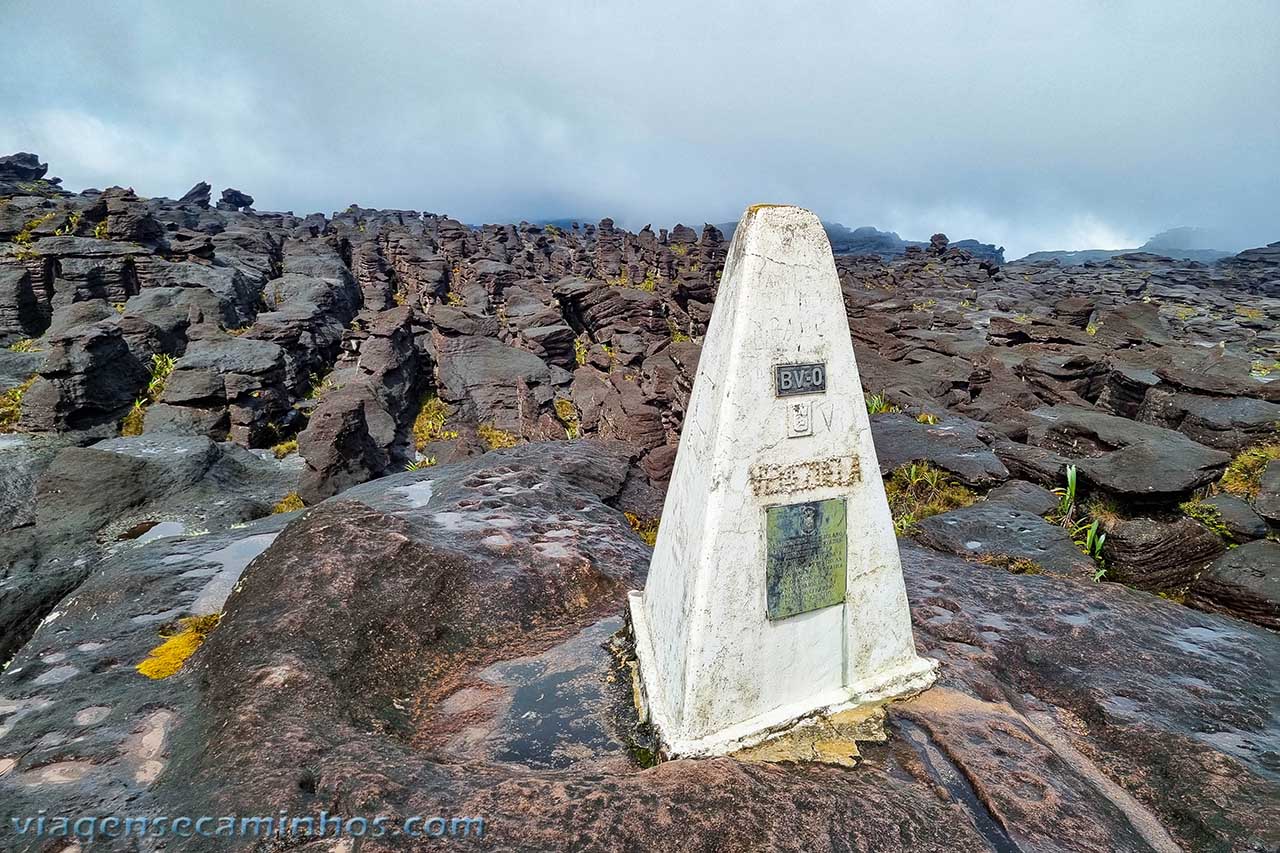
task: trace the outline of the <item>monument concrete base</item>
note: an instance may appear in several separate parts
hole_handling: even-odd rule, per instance
[[[701,738],[671,737],[677,730],[658,678],[650,632],[644,612],[642,591],[630,591],[628,603],[638,665],[643,716],[654,728],[667,757],[705,757],[727,754],[753,746],[820,719],[852,709],[916,695],[931,686],[937,678],[939,663],[932,659],[917,657],[896,668],[879,672],[873,676],[766,712]]]

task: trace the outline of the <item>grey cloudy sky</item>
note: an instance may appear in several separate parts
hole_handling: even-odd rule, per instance
[[[919,240],[938,230],[1005,245],[1010,258],[1043,248],[1132,247],[1163,228],[1187,224],[1221,229],[1242,247],[1280,239],[1280,6],[1277,0],[1036,2],[697,2],[570,0],[555,2],[65,2],[5,0],[0,73],[0,152],[36,150],[71,189],[129,184],[143,194],[178,196],[199,179],[253,193],[259,208],[330,212],[350,204],[432,210],[473,222],[607,214],[629,227],[735,220],[745,205],[762,200],[799,203],[847,225],[873,224]]]

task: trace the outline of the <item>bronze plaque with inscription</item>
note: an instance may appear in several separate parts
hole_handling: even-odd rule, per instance
[[[845,589],[847,565],[846,526],[846,505],[844,499],[836,499],[768,507],[766,511],[766,591],[767,619],[776,620],[841,603],[845,600]]]

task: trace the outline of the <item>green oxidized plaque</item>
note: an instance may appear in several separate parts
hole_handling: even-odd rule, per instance
[[[766,591],[768,620],[776,620],[841,603],[845,600],[847,561],[846,532],[846,506],[843,498],[770,507],[766,511]]]

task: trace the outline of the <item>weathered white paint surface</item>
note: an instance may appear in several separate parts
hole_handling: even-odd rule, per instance
[[[720,754],[758,741],[804,717],[925,689],[936,676],[936,663],[916,655],[896,540],[879,472],[832,252],[817,216],[789,205],[748,208],[735,233],[703,350],[645,590],[631,593],[631,608],[647,709],[668,750],[675,755]],[[766,617],[765,507],[840,497],[846,499],[848,565],[845,603],[771,622]],[[778,398],[774,394],[774,365],[824,361],[827,366],[827,393]],[[796,402],[808,402],[807,411],[794,411]]]

